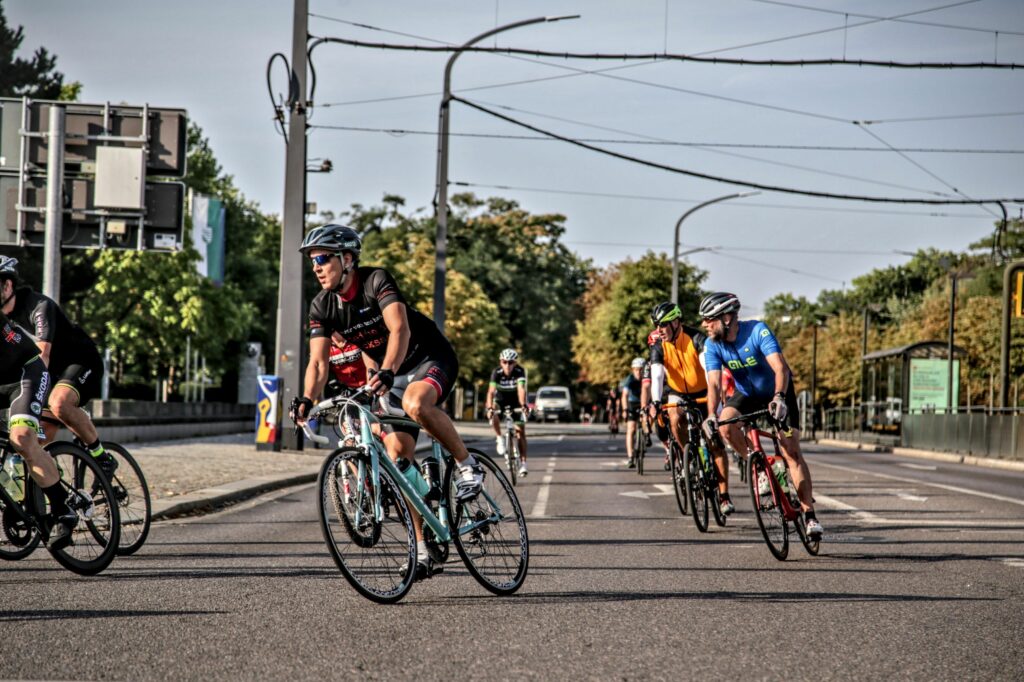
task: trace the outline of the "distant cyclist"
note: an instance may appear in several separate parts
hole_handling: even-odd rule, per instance
[[[663,467],[666,472],[670,470],[670,460],[669,427],[661,415],[651,416],[649,408],[651,401],[651,364],[648,359],[643,370],[641,400],[641,418],[647,417],[649,433],[654,433],[664,449]],[[656,328],[649,333],[647,340],[649,354],[652,346],[661,341],[660,331]],[[648,446],[650,443],[650,436],[648,436]]]
[[[0,256],[0,298],[3,312],[14,322],[30,333],[50,374],[53,384],[48,403],[41,419],[47,439],[53,439],[62,423],[79,438],[107,476],[111,477],[117,467],[117,460],[105,450],[89,414],[82,409],[90,400],[99,397],[104,371],[103,361],[95,344],[82,328],[71,322],[62,309],[55,301],[27,286],[18,287],[17,259]]]
[[[46,520],[48,533],[47,546],[52,549],[61,549],[71,544],[73,532],[79,517],[67,506],[67,494],[60,482],[59,472],[53,459],[38,442],[39,421],[49,388],[49,375],[38,349],[24,329],[13,323],[4,313],[0,311],[0,408],[9,408],[8,427],[10,444],[25,460],[29,474],[42,490],[50,505],[50,515]],[[7,513],[3,525],[8,526]]]
[[[627,464],[629,468],[634,468],[636,464],[633,448],[633,437],[637,428],[642,428],[639,422],[641,405],[642,377],[645,361],[638,356],[631,361],[630,373],[620,383],[620,399],[621,413],[626,421],[626,438]]]
[[[654,405],[660,405],[666,383],[667,387],[665,402],[669,405],[679,404],[684,396],[694,402],[706,419],[710,407],[707,403],[708,383],[702,361],[706,339],[705,333],[682,324],[680,307],[673,302],[664,302],[655,306],[650,318],[660,331],[662,340],[651,347],[652,382],[651,395]],[[709,444],[719,477],[720,512],[725,516],[736,511],[728,491],[728,462],[724,450],[713,439]],[[679,445],[685,445],[688,441],[688,433],[684,419],[678,410],[669,410],[670,427]]]
[[[514,348],[506,348],[499,355],[500,365],[492,372],[485,404],[488,416],[496,436],[496,444],[498,455],[508,457],[511,453],[505,452],[505,445],[500,426],[502,413],[506,407],[514,411],[515,433],[519,449],[521,463],[519,474],[522,478],[528,475],[527,458],[527,447],[525,425],[528,416],[527,397],[527,373],[524,367],[517,363],[518,353]]]
[[[777,420],[799,423],[799,414],[791,372],[776,338],[763,322],[755,320],[739,321],[740,300],[732,293],[718,292],[706,296],[701,302],[699,311],[710,339],[707,344],[706,361],[709,389],[709,415],[705,423],[705,430],[710,433],[718,430],[738,453],[746,454],[749,449],[740,426],[734,423],[719,427],[715,412],[720,402],[721,369],[729,368],[736,386],[733,395],[725,401],[720,415],[722,420],[765,409]],[[816,518],[812,502],[812,485],[809,470],[801,453],[798,429],[792,428],[780,434],[780,449],[789,467],[805,516],[808,536],[819,537],[823,534],[823,528]]]
[[[367,373],[361,349],[356,345],[347,341],[337,332],[333,332],[331,336],[331,343],[329,355],[330,377],[325,388],[325,396],[330,397],[362,387],[367,382]]]
[[[349,226],[330,224],[308,231],[299,249],[308,258],[322,289],[309,305],[310,357],[305,376],[304,395],[293,400],[291,412],[296,423],[302,424],[327,381],[331,338],[334,332],[360,348],[375,370],[367,384],[378,395],[389,394],[398,376],[409,382],[401,394],[401,408],[415,421],[428,431],[456,460],[456,498],[461,501],[474,499],[482,490],[483,470],[466,448],[449,417],[440,407],[453,390],[458,375],[459,363],[452,346],[431,320],[407,304],[391,274],[383,268],[358,266],[362,245],[359,235]],[[384,438],[389,455],[399,463],[414,464],[417,434],[396,428]],[[422,533],[422,519],[413,512],[417,546],[416,579],[427,577],[441,569],[429,555]]]

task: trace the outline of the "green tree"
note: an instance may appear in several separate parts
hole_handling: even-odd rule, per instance
[[[42,46],[38,48],[29,60],[15,56],[24,41],[24,31],[22,25],[13,30],[9,26],[0,4],[0,97],[21,97],[25,96],[36,99],[61,99],[64,75],[55,70],[57,58]],[[68,94],[77,95],[77,91],[69,91]]]

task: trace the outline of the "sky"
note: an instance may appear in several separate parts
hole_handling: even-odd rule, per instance
[[[562,136],[602,140],[591,144],[654,162],[716,176],[815,191],[890,197],[1024,197],[1024,70],[909,70],[848,66],[763,67],[681,62],[599,62],[465,53],[455,64],[452,79],[454,94]],[[699,2],[692,0],[431,0],[310,0],[309,34],[404,44],[461,43],[495,26],[536,16],[581,15],[580,19],[520,27],[481,44],[531,49],[615,53],[663,52],[750,59],[836,58],[944,62],[1024,62],[1024,3],[1019,0],[722,0]],[[281,212],[284,182],[284,139],[275,131],[265,75],[270,55],[291,52],[292,4],[279,0],[142,2],[134,0],[3,0],[8,24],[25,26],[24,54],[41,45],[55,53],[66,80],[83,83],[81,101],[183,107],[203,129],[223,167],[243,193],[267,212]],[[682,225],[681,250],[714,247],[684,257],[709,273],[705,287],[738,293],[747,315],[759,315],[765,300],[782,291],[815,299],[821,290],[842,288],[869,269],[902,263],[919,248],[960,249],[993,232],[995,217],[978,206],[937,207],[838,201],[766,192],[719,203],[694,212]],[[674,224],[688,208],[744,188],[670,173],[550,140],[508,139],[532,133],[456,102],[452,107],[449,176],[456,190],[512,198],[530,212],[564,214],[567,245],[599,267],[651,251],[671,252]],[[324,45],[313,56],[318,78],[307,156],[332,160],[334,172],[309,175],[307,197],[322,210],[343,211],[352,204],[377,205],[385,193],[404,196],[407,209],[429,213],[435,184],[437,115],[446,55]],[[285,89],[284,69],[277,63],[271,77],[275,94]],[[775,148],[776,146],[853,147],[859,150]],[[856,15],[904,18],[880,22]]]

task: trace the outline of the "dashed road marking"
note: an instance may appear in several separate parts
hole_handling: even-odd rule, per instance
[[[550,485],[553,479],[553,472],[555,465],[556,457],[552,456],[548,461],[545,474],[542,478],[532,510],[529,516],[531,518],[543,518],[546,514],[546,509],[550,493]]]
[[[936,471],[938,467],[933,465],[926,465],[911,463],[900,463],[899,466],[912,469],[928,471]]]

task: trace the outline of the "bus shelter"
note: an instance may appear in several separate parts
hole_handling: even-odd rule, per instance
[[[964,349],[954,345],[953,362],[953,385],[949,387],[948,344],[940,341],[925,341],[904,346],[871,352],[862,356],[862,394],[864,429],[880,432],[899,433],[903,413],[945,410],[949,396],[952,390],[952,404],[957,406],[959,397],[959,360],[967,355]]]

